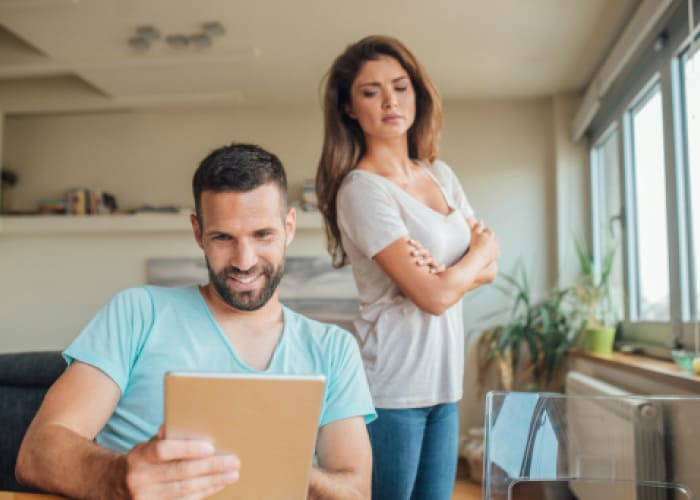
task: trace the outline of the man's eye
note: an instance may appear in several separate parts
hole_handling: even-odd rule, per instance
[[[270,231],[264,231],[257,233],[257,237],[261,239],[265,239],[271,237],[273,233]]]
[[[219,241],[225,241],[229,239],[228,235],[219,234],[213,236],[213,239]]]

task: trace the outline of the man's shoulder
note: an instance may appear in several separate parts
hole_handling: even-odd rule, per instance
[[[291,320],[290,329],[295,335],[306,341],[310,341],[323,347],[328,347],[355,343],[354,337],[351,333],[337,325],[330,323],[322,322],[311,318],[284,306],[286,320]]]

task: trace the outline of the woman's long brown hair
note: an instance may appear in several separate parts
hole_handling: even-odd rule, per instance
[[[408,74],[415,91],[416,99],[416,114],[414,122],[408,132],[409,157],[432,164],[437,157],[442,115],[440,95],[425,70],[412,53],[398,40],[391,37],[377,35],[366,37],[351,45],[336,59],[325,77],[325,87],[323,99],[324,129],[323,145],[316,176],[316,188],[319,206],[325,221],[329,252],[333,259],[334,266],[341,267],[347,262],[347,256],[342,244],[337,218],[336,197],[343,179],[355,167],[366,151],[364,135],[357,121],[348,116],[346,108],[351,102],[351,86],[365,62],[387,56],[395,58]]]

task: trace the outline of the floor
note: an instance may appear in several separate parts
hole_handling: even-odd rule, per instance
[[[481,485],[465,479],[457,479],[452,497],[452,500],[481,500],[482,496]]]

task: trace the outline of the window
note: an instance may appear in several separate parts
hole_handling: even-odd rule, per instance
[[[652,321],[666,321],[670,320],[669,299],[669,283],[666,192],[661,91],[657,84],[630,111],[632,154],[631,160],[633,183],[633,220],[631,226],[635,229],[634,234],[629,235],[636,254],[635,265],[633,271],[637,275],[636,309],[630,313],[633,319]]]
[[[688,11],[679,5],[658,32],[662,34],[640,51],[636,61],[602,99],[597,115],[588,131],[592,144],[590,159],[592,226],[594,259],[600,262],[611,245],[617,250],[611,283],[613,294],[622,288],[622,338],[624,342],[643,346],[649,353],[669,355],[669,345],[679,345],[694,350],[694,322],[700,321],[700,50],[693,48],[688,35],[694,31],[696,45],[700,43],[700,27],[696,21],[694,30],[689,30]]]
[[[620,319],[624,317],[623,302],[624,284],[622,251],[623,253],[623,228],[622,224],[623,208],[621,195],[622,191],[619,158],[619,134],[617,128],[613,126],[593,148],[591,154],[591,190],[593,214],[593,240],[594,254],[598,256],[604,255],[612,249],[615,253],[614,262],[609,280],[615,316]],[[595,259],[597,274],[601,272],[601,259]]]
[[[700,49],[690,58],[684,57],[683,70],[683,85],[685,92],[686,129],[688,174],[690,206],[690,247],[692,258],[692,267],[694,278],[691,289],[695,298],[692,302],[694,311],[693,318],[699,321],[700,317],[700,185]]]

